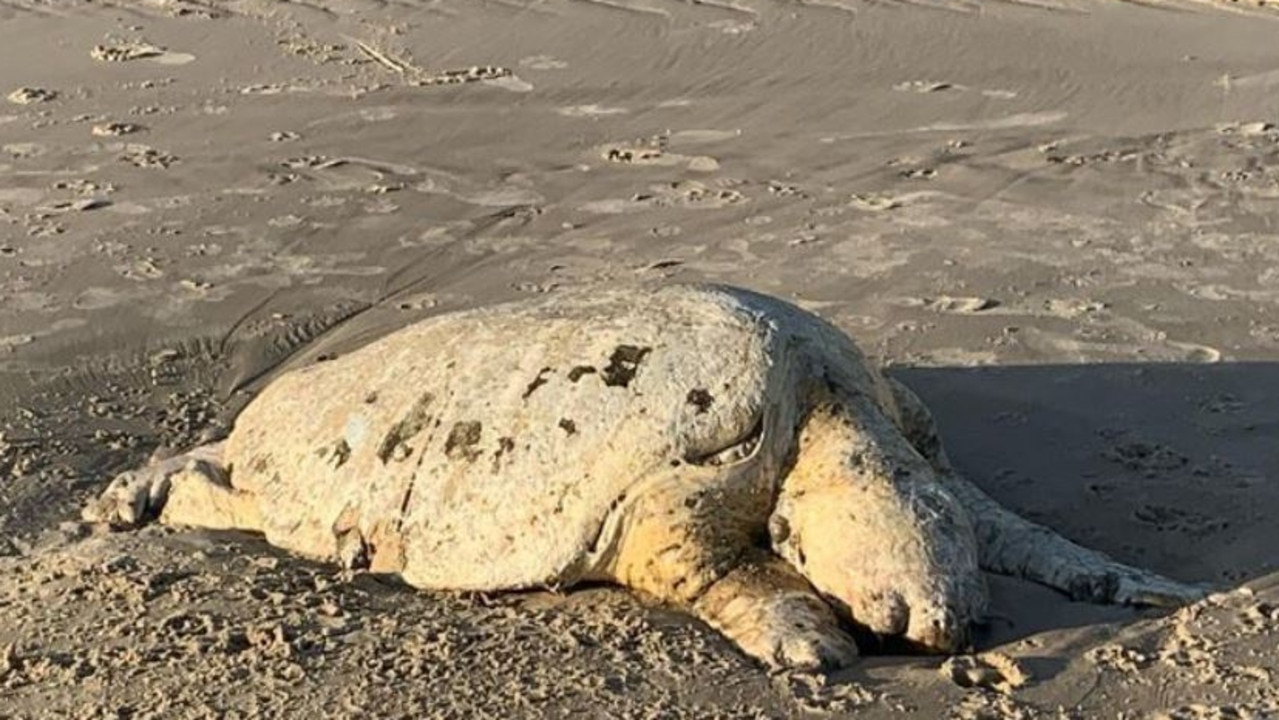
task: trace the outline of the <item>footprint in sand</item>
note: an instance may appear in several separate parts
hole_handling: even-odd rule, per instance
[[[923,308],[939,313],[972,315],[999,307],[1000,304],[998,300],[991,298],[971,296],[954,296],[942,295],[937,297],[927,298],[906,298],[901,301],[902,306]]]
[[[396,309],[403,311],[409,311],[428,310],[436,307],[441,304],[441,299],[436,293],[420,293],[402,299],[396,303]]]
[[[1191,462],[1188,457],[1167,446],[1156,442],[1128,441],[1115,444],[1101,453],[1103,458],[1130,470],[1140,472],[1150,476],[1155,476],[1186,467]],[[1120,438],[1125,433],[1121,432],[1117,434]],[[1111,431],[1106,435],[1115,435]]]
[[[1216,131],[1223,135],[1236,135],[1244,137],[1272,137],[1279,138],[1279,125],[1262,121],[1255,121],[1251,122],[1237,122],[1223,123],[1216,126]]]
[[[712,172],[719,169],[719,163],[715,158],[708,156],[692,156],[668,152],[661,147],[646,145],[631,146],[625,145],[607,145],[600,149],[601,157],[611,163],[641,166],[683,166],[692,171],[701,172]]]
[[[89,53],[92,58],[101,62],[126,62],[143,59],[166,65],[181,65],[189,63],[195,60],[196,56],[190,54],[171,52],[164,48],[141,40],[118,40],[95,46]]]
[[[775,197],[803,199],[810,199],[811,195],[798,186],[790,183],[774,180],[767,181],[767,187],[769,194]]]
[[[135,167],[145,169],[166,169],[178,162],[178,157],[145,145],[131,144],[125,146],[119,159]]]
[[[1208,516],[1197,512],[1175,508],[1170,506],[1154,504],[1143,504],[1133,512],[1134,519],[1151,526],[1159,532],[1178,532],[1198,537],[1202,537],[1223,531],[1229,528],[1230,524],[1228,520]]]
[[[895,209],[902,206],[902,202],[897,198],[891,196],[879,194],[856,194],[851,197],[849,204],[853,207],[860,210],[871,212],[881,212]]]
[[[712,172],[720,168],[719,160],[708,155],[683,154],[670,151],[672,146],[715,143],[739,137],[741,133],[737,130],[728,131],[705,129],[695,129],[663,133],[631,142],[611,143],[597,148],[604,160],[614,163],[636,165],[675,166],[683,165],[693,172]]]
[[[137,124],[126,122],[107,122],[105,123],[95,124],[91,129],[91,135],[98,137],[115,137],[139,133],[146,129],[142,126]]]
[[[933,180],[938,174],[936,170],[932,168],[925,167],[923,168],[913,168],[900,171],[899,175],[905,179],[918,180]]]
[[[1001,653],[983,653],[977,655],[957,656],[947,659],[939,669],[941,675],[962,688],[991,690],[1003,694],[1009,694],[1015,689],[1022,687],[1030,680],[1030,676],[1013,658]]]
[[[1259,708],[1255,712],[1246,705],[1213,705],[1198,703],[1193,703],[1178,707],[1172,710],[1156,712],[1150,716],[1152,720],[1258,720],[1271,717],[1271,713]]]
[[[628,199],[615,199],[590,202],[583,205],[581,210],[601,214],[617,214],[655,208],[682,207],[700,209],[718,209],[747,202],[748,198],[737,190],[725,187],[712,187],[696,181],[680,181],[650,186],[648,191],[639,193]]]
[[[455,85],[482,82],[517,91],[528,91],[533,89],[532,85],[516,78],[510,69],[497,66],[473,66],[464,68],[425,73],[410,82],[411,85],[422,87],[445,85]]]
[[[8,102],[21,105],[25,105],[49,102],[54,100],[58,97],[58,93],[52,90],[42,88],[30,87],[22,87],[13,91],[6,96]]]
[[[1067,319],[1075,319],[1098,314],[1106,310],[1108,305],[1104,302],[1080,299],[1049,299],[1044,301],[1043,308],[1047,315]]]
[[[109,200],[102,198],[86,198],[77,200],[56,202],[38,207],[37,211],[43,214],[57,214],[77,212],[85,212],[110,207],[113,203]]]

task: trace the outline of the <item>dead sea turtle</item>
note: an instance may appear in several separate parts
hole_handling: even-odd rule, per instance
[[[987,602],[981,569],[1029,578],[1089,601],[1162,605],[1197,599],[1201,591],[1113,561],[1007,511],[951,470],[928,412],[908,389],[876,372],[844,333],[817,317],[780,300],[733,287],[681,286],[583,291],[433,318],[396,332],[345,356],[283,374],[245,408],[226,441],[120,476],[84,513],[89,520],[132,526],[154,516],[169,524],[261,531],[270,543],[306,556],[397,575],[418,588],[485,591],[570,586],[583,581],[611,581],[687,609],[771,667],[838,667],[858,654],[846,626],[942,652],[961,650]]]

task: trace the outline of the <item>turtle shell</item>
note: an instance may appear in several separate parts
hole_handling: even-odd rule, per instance
[[[368,563],[371,569],[397,572],[418,587],[487,590],[566,584],[588,575],[610,513],[649,477],[685,465],[757,463],[757,492],[774,492],[802,410],[798,384],[814,370],[805,358],[839,349],[840,365],[868,383],[860,356],[843,334],[806,312],[777,300],[737,289],[708,286],[667,286],[558,294],[542,300],[437,316],[382,338],[350,354],[287,373],[270,384],[237,418],[225,455],[234,486],[260,495],[266,536],[271,543],[312,557]]]

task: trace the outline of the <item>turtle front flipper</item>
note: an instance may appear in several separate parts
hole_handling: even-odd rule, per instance
[[[858,655],[854,641],[841,628],[835,613],[803,577],[781,559],[757,547],[772,497],[749,486],[763,482],[758,465],[747,463],[730,467],[684,466],[659,473],[654,479],[640,482],[613,511],[601,536],[592,578],[612,581],[685,609],[733,641],[743,652],[773,668],[830,670],[850,664]]]
[[[1202,599],[1208,593],[1205,588],[1178,582],[1149,571],[1123,564],[1098,551],[1081,546],[1046,527],[1030,521],[1005,508],[979,488],[955,471],[945,454],[933,418],[916,394],[898,381],[890,380],[903,434],[934,467],[942,483],[967,509],[975,526],[981,567],[992,572],[1031,580],[1063,592],[1074,599],[1091,602],[1164,607],[1175,607]]]
[[[834,611],[792,567],[779,558],[761,552],[752,554],[713,585],[691,606],[698,616],[734,642],[745,652],[775,669],[834,670],[850,664],[859,654],[855,642],[841,627]]]

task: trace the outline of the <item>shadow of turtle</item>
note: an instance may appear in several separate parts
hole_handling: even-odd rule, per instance
[[[1006,506],[1084,545],[1101,550],[1122,561],[1188,581],[1226,590],[1279,569],[1274,518],[1279,515],[1279,363],[1180,364],[1170,363],[968,367],[898,368],[889,372],[915,390],[933,412],[950,457],[959,470]],[[978,638],[978,647],[989,647],[1044,631],[1127,620],[1148,615],[1150,611],[1078,604],[1053,591],[1023,581],[991,577],[992,614]]]

